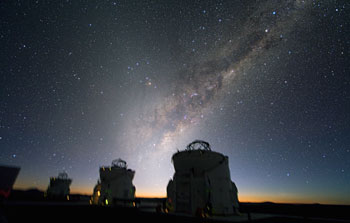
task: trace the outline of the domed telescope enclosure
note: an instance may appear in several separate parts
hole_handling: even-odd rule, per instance
[[[237,189],[235,185],[231,180],[228,162],[228,157],[220,153],[212,151],[208,142],[200,140],[195,140],[187,146],[185,150],[177,152],[172,156],[175,172],[173,179],[169,181],[167,188],[168,207],[175,212],[186,213],[194,215],[230,215],[238,213],[238,204]]]
[[[127,169],[127,163],[121,159],[117,159],[113,161],[111,166],[103,167],[105,166],[100,167],[100,179],[94,190],[94,195],[93,195],[95,202],[98,201],[97,203],[103,205],[117,205],[128,206],[132,205],[135,195],[135,187],[132,182],[135,173],[136,172],[130,169]]]
[[[46,194],[48,198],[55,199],[65,199],[69,200],[70,186],[73,180],[68,178],[68,174],[64,172],[61,173],[59,173],[58,177],[51,177],[50,179],[50,183],[47,190]]]

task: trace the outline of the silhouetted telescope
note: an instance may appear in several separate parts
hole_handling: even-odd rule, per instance
[[[11,190],[16,179],[20,170],[20,168],[18,167],[4,166],[0,166],[0,197],[7,198],[9,197]]]
[[[208,142],[200,140],[195,140],[187,146],[185,150],[177,152],[172,156],[175,172],[173,179],[169,181],[167,188],[167,195],[168,199],[167,203],[169,211],[184,213],[200,216],[207,215],[225,215],[236,214],[238,210],[238,204],[237,189],[235,185],[231,180],[228,162],[228,157],[220,153],[212,151]]]
[[[127,168],[127,162],[121,159],[117,159],[113,161],[111,166],[104,166],[100,167],[100,178],[95,186],[92,199],[92,200],[89,202],[93,204],[104,205],[134,206],[133,202],[135,198],[135,187],[132,182],[135,174],[135,171]]]

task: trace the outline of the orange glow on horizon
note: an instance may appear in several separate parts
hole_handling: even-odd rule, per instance
[[[161,194],[147,193],[137,193],[136,192],[135,197],[142,198],[166,198],[166,195]]]
[[[309,195],[295,194],[257,194],[251,193],[253,194],[239,194],[238,197],[240,202],[247,202],[256,203],[267,202],[280,203],[301,204],[316,204],[314,203],[323,204],[347,205],[350,205],[350,201],[346,200],[346,199],[322,196]]]
[[[348,205],[350,205],[350,201],[344,197],[319,196],[308,194],[277,194],[251,193],[246,192],[244,193],[239,193],[238,196],[240,202],[249,202],[254,203],[269,202],[280,203],[303,204],[312,204],[316,203],[323,204]],[[166,192],[164,191],[163,193],[155,190],[136,190],[135,197],[142,198],[166,198]],[[93,192],[93,188],[85,186],[72,186],[70,192],[72,194],[78,194],[87,195],[91,196]],[[46,191],[47,187],[42,186],[34,187],[29,187],[23,184],[16,184],[13,189],[22,190],[37,189],[42,191]]]

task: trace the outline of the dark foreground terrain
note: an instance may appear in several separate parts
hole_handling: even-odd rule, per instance
[[[107,207],[87,205],[77,205],[73,203],[59,203],[10,203],[1,205],[1,218],[0,222],[63,222],[130,222],[267,222],[286,222],[290,223],[299,222],[350,222],[350,212],[349,207],[339,208],[341,209],[333,208],[335,211],[331,215],[329,207],[305,207],[298,205],[290,207],[294,205],[260,204],[242,204],[242,210],[250,210],[249,215],[246,213],[239,217],[221,217],[206,219],[180,215],[168,214],[145,211],[138,208]],[[256,219],[257,213],[270,213],[272,214],[261,215]],[[302,217],[300,213],[307,213]],[[310,214],[306,210],[311,210]]]
[[[137,198],[135,201],[137,205],[131,208],[121,207],[101,206],[89,205],[89,196],[79,195],[72,195],[69,201],[55,201],[44,199],[43,193],[34,189],[29,191],[14,191],[8,200],[3,200],[0,204],[0,223],[5,222],[31,222],[35,223],[40,222],[83,222],[93,222],[97,223],[116,222],[219,222],[235,222],[284,223],[313,223],[350,222],[350,206],[340,205],[298,204],[256,203],[241,203],[240,208],[241,216],[218,216],[207,218],[201,218],[178,214],[173,214],[157,213],[157,207],[164,202],[164,199],[153,199]]]
[[[338,205],[304,204],[281,204],[275,203],[268,202],[264,203],[241,203],[240,208],[241,212],[250,213],[266,213],[280,215],[293,216],[297,216],[305,218],[304,219],[316,218],[323,219],[321,218],[330,219],[335,219],[347,221],[350,221],[350,206],[346,205]]]

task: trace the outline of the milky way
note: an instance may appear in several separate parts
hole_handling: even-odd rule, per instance
[[[98,169],[118,158],[126,160],[130,168],[136,171],[134,182],[138,196],[165,196],[167,182],[175,173],[170,159],[175,151],[184,149],[186,145],[196,139],[208,140],[212,149],[228,156],[231,176],[238,188],[240,199],[250,201],[349,203],[350,154],[349,115],[349,45],[348,40],[349,22],[349,1],[224,1],[132,1],[78,1],[38,1],[32,2],[8,1],[0,5],[1,22],[0,27],[1,61],[0,80],[0,164],[21,166],[21,171],[15,186],[24,189],[34,187],[46,190],[49,177],[64,171],[73,178],[72,192],[91,193],[98,178]]]
[[[154,171],[162,173],[162,169],[169,166],[171,154],[176,151],[177,141],[183,142],[183,138],[190,135],[195,139],[201,137],[196,128],[200,122],[205,121],[207,116],[214,110],[217,103],[221,101],[227,91],[235,89],[235,81],[236,77],[243,74],[247,67],[254,66],[259,58],[268,56],[271,51],[277,54],[275,50],[283,40],[283,36],[293,33],[295,26],[304,26],[299,20],[306,19],[310,2],[303,2],[293,1],[279,4],[277,8],[275,3],[268,4],[264,3],[258,4],[251,9],[251,13],[241,25],[240,30],[232,33],[231,40],[214,51],[211,57],[204,62],[192,65],[178,73],[178,79],[170,84],[170,93],[161,97],[159,101],[143,111],[143,117],[149,117],[136,122],[131,128],[136,127],[135,138],[140,139],[131,146],[140,149],[151,145],[147,152],[140,155],[142,162],[150,168],[137,173],[151,177]],[[159,189],[165,188],[168,179],[164,177],[160,184],[155,182]],[[128,159],[134,159],[132,154]]]

